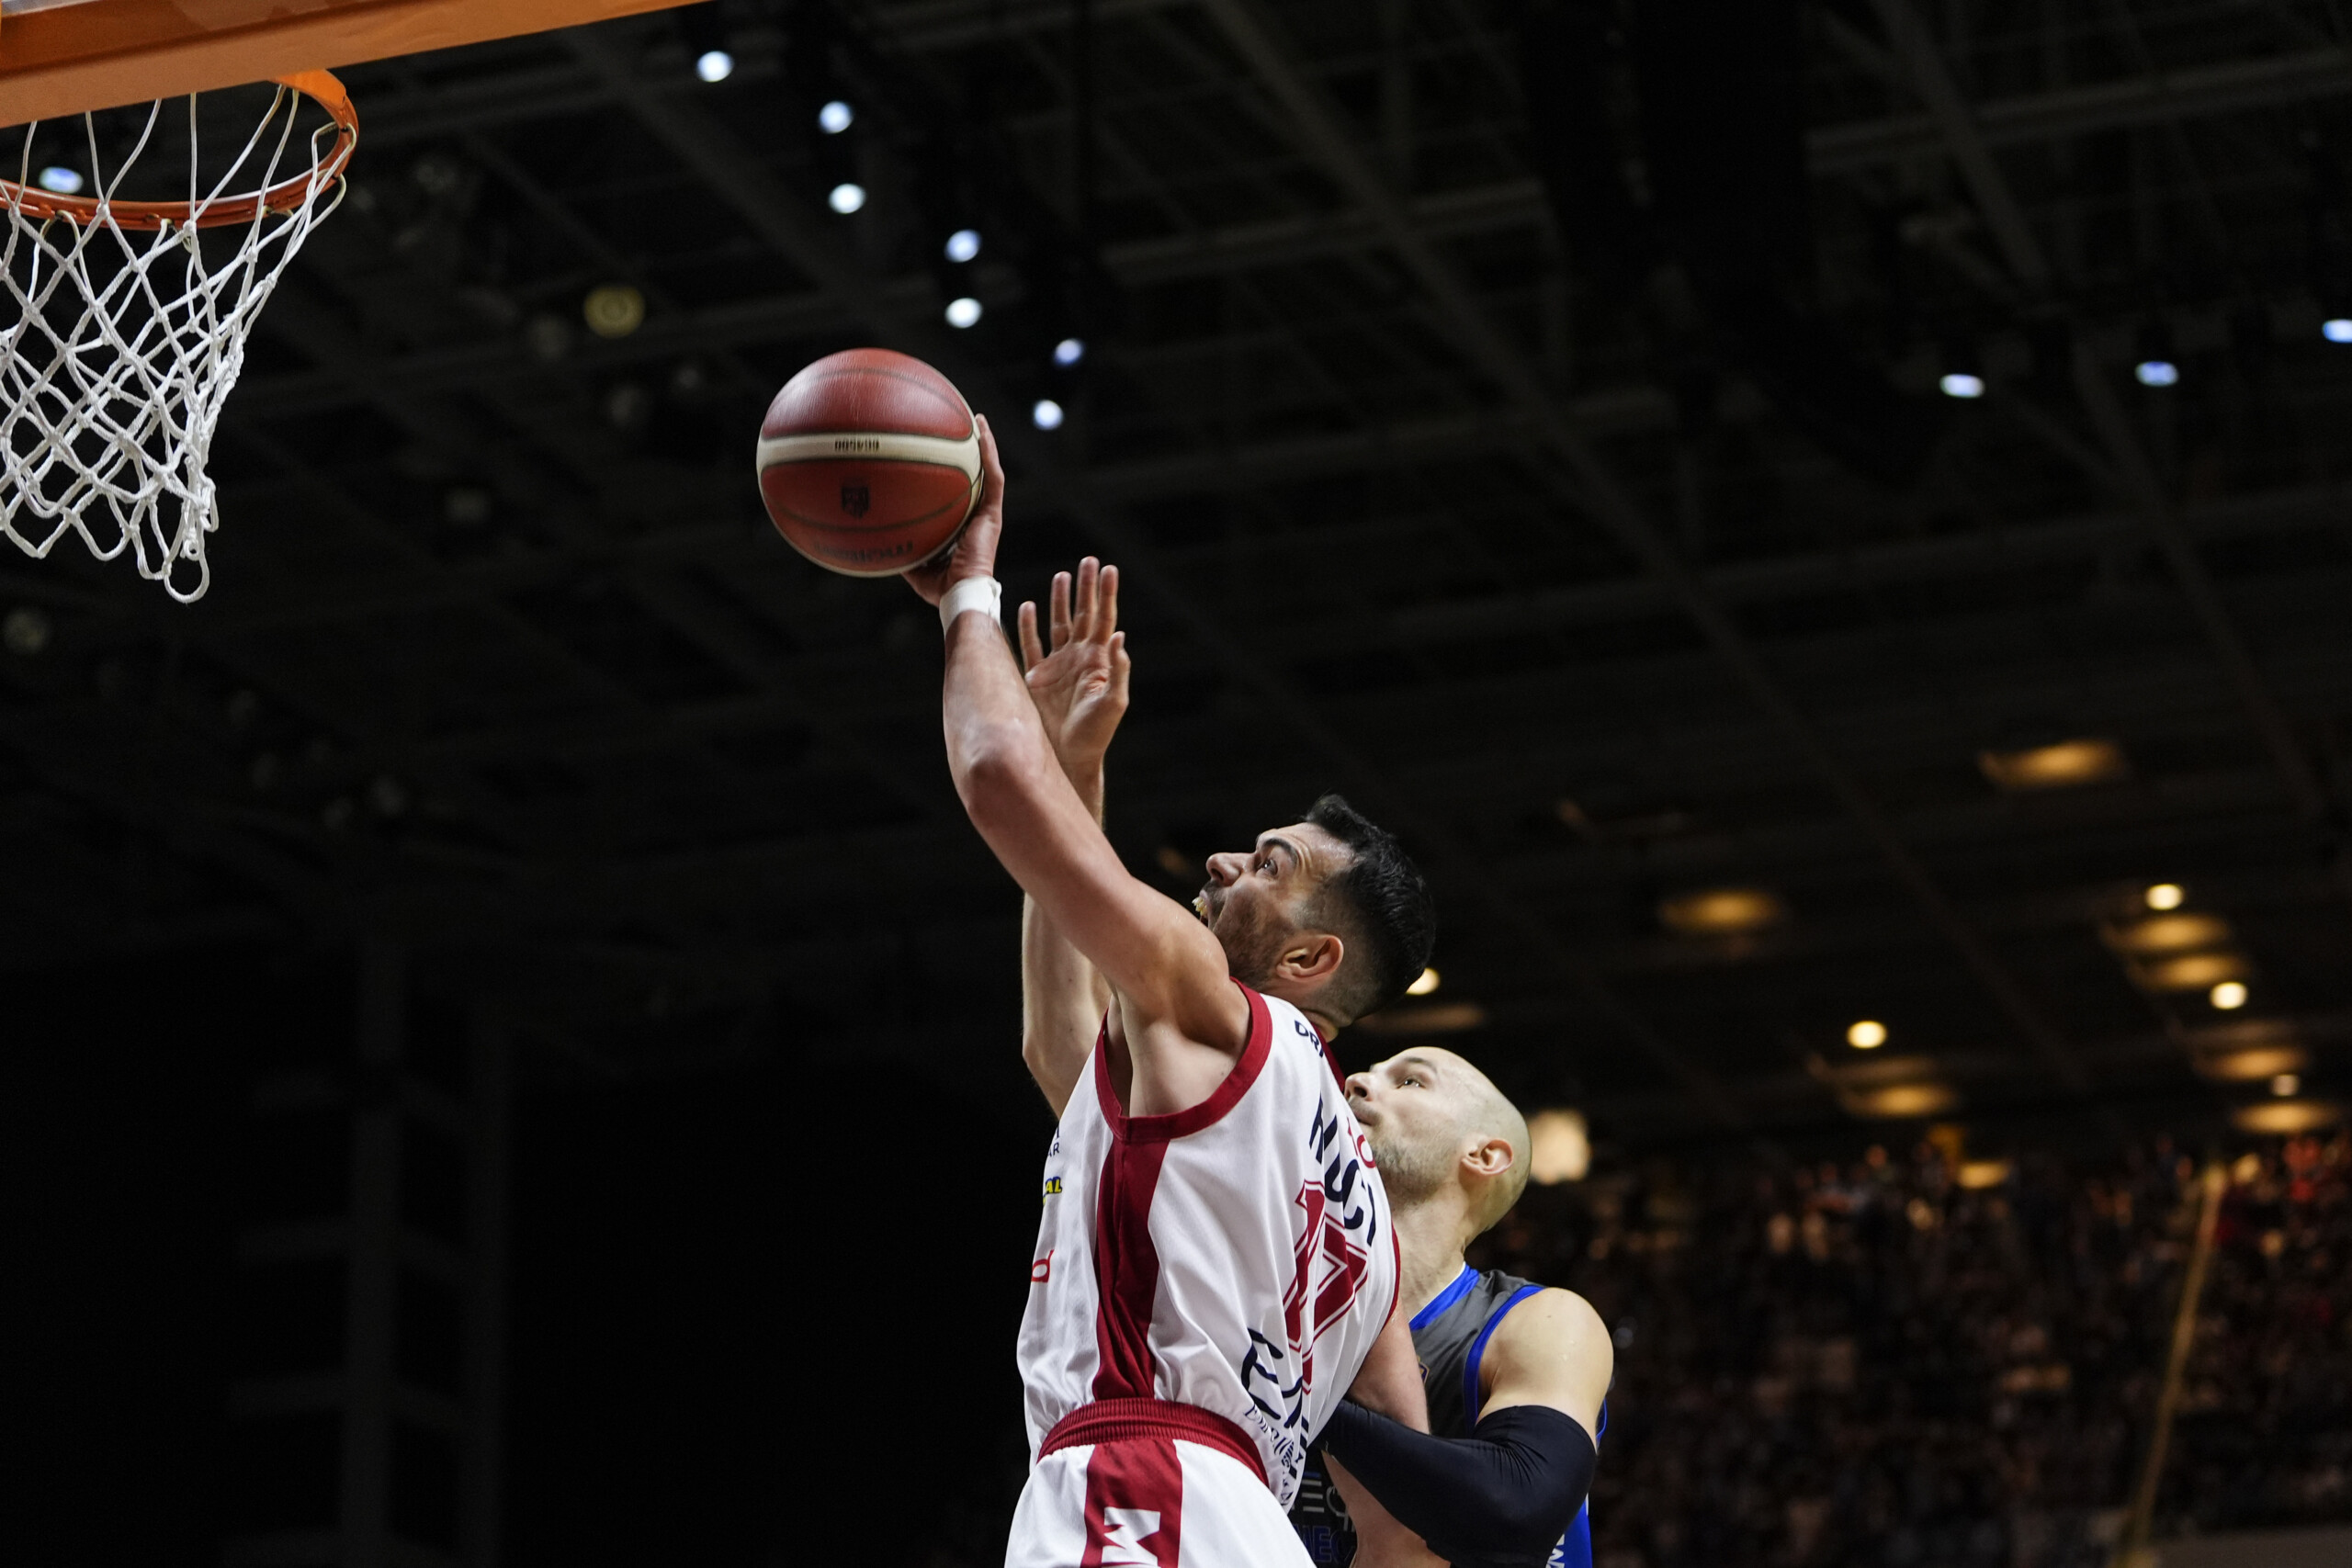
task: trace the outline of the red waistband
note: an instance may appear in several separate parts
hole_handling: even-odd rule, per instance
[[[1216,1449],[1244,1463],[1263,1485],[1268,1483],[1261,1457],[1255,1443],[1239,1426],[1223,1416],[1195,1405],[1155,1399],[1116,1398],[1097,1401],[1072,1410],[1052,1427],[1039,1448],[1039,1459],[1065,1448],[1151,1438],[1179,1438]]]

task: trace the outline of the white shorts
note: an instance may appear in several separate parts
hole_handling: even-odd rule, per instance
[[[1273,1494],[1251,1469],[1218,1448],[1172,1437],[1135,1437],[1098,1444],[1066,1447],[1046,1454],[1035,1465],[1020,1498],[1008,1543],[1005,1568],[1311,1568],[1311,1561]]]

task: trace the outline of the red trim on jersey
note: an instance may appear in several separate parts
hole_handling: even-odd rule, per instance
[[[1220,1120],[1251,1089],[1270,1053],[1272,1035],[1271,1015],[1263,998],[1250,987],[1236,980],[1250,1009],[1250,1034],[1234,1066],[1207,1099],[1183,1111],[1150,1116],[1128,1116],[1121,1106],[1112,1083],[1107,1047],[1107,1021],[1095,1055],[1095,1082],[1101,1111],[1118,1143],[1162,1142],[1204,1131]]]
[[[1157,1391],[1148,1336],[1159,1284],[1159,1262],[1148,1225],[1149,1210],[1168,1146],[1166,1139],[1133,1142],[1114,1137],[1100,1171],[1093,1251],[1097,1301],[1096,1322],[1098,1369],[1091,1389],[1094,1398],[1151,1398]]]
[[[1262,1458],[1257,1445],[1238,1424],[1215,1412],[1198,1406],[1156,1399],[1108,1399],[1080,1406],[1067,1414],[1049,1430],[1037,1450],[1039,1459],[1069,1447],[1110,1444],[1151,1438],[1182,1439],[1218,1450],[1244,1464],[1263,1483],[1267,1483]]]
[[[1323,1056],[1344,1097],[1346,1085],[1345,1075],[1339,1062],[1331,1042],[1321,1036],[1318,1029],[1315,1033]],[[1309,1029],[1314,1027],[1310,1021]]]

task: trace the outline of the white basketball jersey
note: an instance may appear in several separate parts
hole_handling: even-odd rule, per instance
[[[1099,1399],[1156,1398],[1198,1406],[1230,1420],[1255,1440],[1275,1497],[1287,1508],[1297,1488],[1306,1449],[1351,1383],[1394,1306],[1399,1259],[1384,1189],[1323,1042],[1297,1009],[1243,987],[1251,1012],[1249,1041],[1230,1074],[1205,1102],[1178,1113],[1127,1117],[1112,1089],[1104,1040],[1068,1103],[1045,1168],[1043,1215],[1019,1347],[1032,1454],[1061,1417]]]

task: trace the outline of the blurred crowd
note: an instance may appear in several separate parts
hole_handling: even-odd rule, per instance
[[[2044,1158],[1968,1162],[1952,1143],[1804,1168],[1654,1169],[1530,1193],[1472,1258],[1581,1292],[1611,1325],[1619,1357],[1592,1506],[1597,1568],[2086,1568],[2106,1562],[2145,1455],[2201,1199],[2199,1156],[2162,1143],[2096,1169]],[[2155,1537],[2352,1519],[2352,1139],[2339,1132],[2226,1149],[2214,1245],[2155,1516]]]

